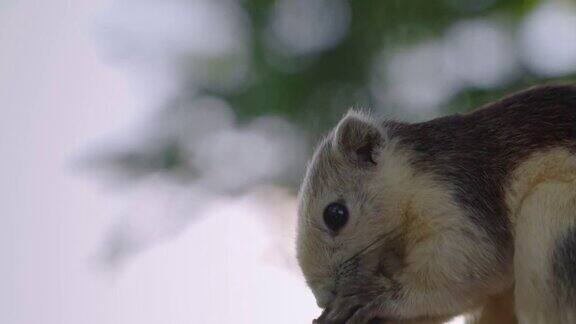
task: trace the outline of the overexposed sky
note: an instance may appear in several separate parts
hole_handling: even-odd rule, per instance
[[[306,323],[318,314],[313,298],[296,272],[267,256],[277,245],[285,247],[285,240],[280,243],[262,220],[277,211],[259,206],[259,198],[250,196],[219,201],[205,210],[205,215],[173,239],[164,241],[134,256],[118,269],[107,269],[97,262],[97,253],[109,228],[125,210],[127,194],[110,190],[84,172],[76,170],[73,162],[93,144],[108,140],[132,125],[150,109],[149,98],[135,89],[124,72],[103,62],[92,36],[92,21],[112,2],[103,0],[74,1],[70,0],[36,1],[11,0],[0,2],[0,143],[3,157],[0,161],[2,203],[0,209],[0,323],[28,324],[127,323]],[[139,208],[146,209],[149,202],[143,199]],[[138,198],[130,197],[130,204],[139,203]]]

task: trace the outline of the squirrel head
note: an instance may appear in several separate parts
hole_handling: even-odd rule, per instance
[[[401,266],[404,247],[402,240],[402,226],[406,221],[406,206],[409,199],[409,186],[413,171],[406,158],[397,148],[396,142],[387,137],[387,126],[379,123],[367,113],[351,110],[318,146],[308,167],[299,195],[299,216],[297,236],[297,255],[300,266],[308,284],[312,290],[320,307],[326,308],[336,296],[357,288],[351,286],[369,282],[374,279],[390,276]]]

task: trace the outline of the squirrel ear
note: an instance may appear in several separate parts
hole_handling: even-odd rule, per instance
[[[368,115],[351,109],[339,123],[335,130],[335,147],[348,158],[354,162],[367,166],[376,164],[376,159],[375,157],[376,149],[382,145],[384,141],[384,137],[380,126]]]

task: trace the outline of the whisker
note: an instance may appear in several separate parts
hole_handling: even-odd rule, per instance
[[[347,263],[357,258],[363,254],[369,251],[369,249],[373,247],[378,243],[384,240],[387,236],[388,235],[381,235],[381,236],[377,238],[352,256],[344,261],[340,264],[340,267],[342,267]]]

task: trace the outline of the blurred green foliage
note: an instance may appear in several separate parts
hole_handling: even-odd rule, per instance
[[[513,23],[517,21],[537,4],[539,0],[519,0],[497,1],[482,8],[459,9],[448,1],[394,0],[363,0],[349,1],[352,17],[348,34],[338,46],[311,57],[281,57],[286,65],[303,65],[304,67],[293,72],[284,72],[270,65],[266,57],[268,50],[264,40],[270,11],[275,1],[269,0],[253,0],[243,2],[252,24],[252,67],[257,78],[248,88],[237,94],[218,93],[230,102],[243,121],[262,114],[277,114],[288,118],[314,135],[324,131],[340,118],[342,113],[351,106],[373,107],[375,103],[367,90],[375,57],[383,50],[413,43],[438,36],[454,23],[462,19],[498,15]],[[505,89],[484,90],[467,89],[458,95],[445,109],[445,113],[468,110],[511,90],[542,81],[527,73]],[[330,104],[333,97],[341,98],[335,106]],[[473,7],[474,1],[465,0],[461,3]],[[349,91],[349,96],[338,93],[333,91]],[[354,92],[365,95],[354,96]],[[320,92],[320,97],[314,95]]]
[[[280,0],[245,0],[240,2],[248,20],[247,53],[243,53],[247,58],[250,77],[242,86],[229,88],[218,84],[244,58],[228,57],[202,58],[210,83],[192,85],[195,95],[206,95],[222,98],[232,107],[241,125],[245,125],[256,118],[265,115],[279,116],[287,119],[309,138],[311,143],[339,120],[344,112],[351,107],[367,107],[384,113],[401,111],[402,107],[381,107],[371,87],[375,69],[382,69],[378,65],[383,53],[388,55],[398,49],[432,40],[441,39],[447,31],[458,22],[482,18],[493,18],[504,23],[512,34],[518,30],[523,19],[544,2],[539,0],[441,0],[435,1],[413,0],[349,0],[345,2],[350,10],[349,27],[344,37],[333,46],[314,52],[298,55],[290,55],[270,47],[270,27],[274,9]],[[177,138],[164,138],[144,148],[140,147],[110,154],[103,161],[124,173],[140,175],[156,172],[162,172],[175,175],[180,179],[193,179],[197,171],[188,160],[185,145]],[[519,65],[510,79],[495,86],[478,88],[467,85],[461,88],[439,107],[441,115],[469,111],[519,89],[549,81],[541,75],[535,74],[519,60]],[[169,114],[180,101],[194,99],[185,97],[176,99],[167,105],[164,114]],[[566,75],[564,80],[570,80],[575,75]],[[555,82],[562,79],[554,78]]]

